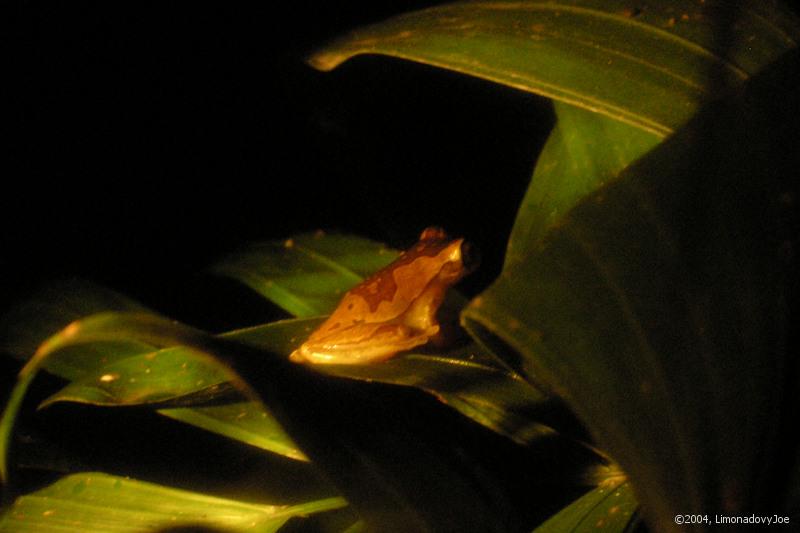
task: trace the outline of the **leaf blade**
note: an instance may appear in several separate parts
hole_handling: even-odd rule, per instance
[[[637,503],[629,483],[603,484],[595,488],[562,510],[535,529],[533,533],[555,533],[559,532],[586,533],[597,531],[610,532],[625,532],[636,512]]]
[[[396,252],[375,241],[355,236],[317,232],[313,234],[302,234],[283,241],[270,242],[251,246],[224,259],[211,268],[214,273],[238,280],[296,317],[310,317],[330,313],[335,307],[343,293],[368,275],[389,263],[397,256]]]
[[[139,532],[179,526],[223,527],[227,531],[252,531],[255,526],[259,532],[276,532],[291,516],[302,516],[343,507],[347,503],[341,498],[331,498],[290,506],[254,504],[231,500],[101,473],[81,473],[68,476],[45,488],[17,499],[0,519],[0,531],[20,533],[46,531],[82,532],[87,531]]]
[[[13,388],[0,418],[0,481],[5,483],[8,479],[8,456],[11,436],[15,422],[25,396],[35,377],[52,355],[62,349],[84,343],[130,340],[155,346],[183,345],[192,349],[195,357],[203,361],[212,368],[217,368],[226,375],[235,388],[248,397],[257,399],[257,397],[234,371],[206,352],[214,353],[217,343],[212,337],[196,329],[147,313],[101,313],[72,323],[61,331],[50,337],[41,344],[34,355],[23,367]]]
[[[659,143],[659,137],[598,114],[585,111],[572,106],[556,102],[555,107],[557,123],[538,159],[530,185],[519,208],[509,241],[506,257],[506,266],[525,258],[544,237],[549,229],[558,226],[569,210],[586,195],[618,176],[620,172]]]
[[[796,168],[796,155],[785,155],[799,135],[786,110],[800,110],[800,102],[790,88],[799,56],[794,52],[748,82],[743,94],[732,101],[707,107],[686,127],[625,170],[619,177],[581,200],[541,243],[534,243],[527,259],[516,263],[465,311],[466,321],[476,329],[485,328],[522,354],[516,368],[534,382],[543,382],[568,402],[605,448],[630,476],[653,527],[669,529],[674,514],[736,508],[740,512],[769,504],[759,500],[766,489],[752,484],[752,479],[763,479],[763,461],[769,461],[774,426],[765,414],[779,415],[784,342],[786,261],[780,257],[781,241],[787,234],[777,199],[796,190],[785,169]]]
[[[217,406],[201,406],[189,408],[176,408],[158,409],[159,414],[224,436],[295,460],[308,461],[307,457],[299,449],[272,414],[258,402],[239,402]]]
[[[570,1],[464,2],[443,5],[404,15],[356,31],[312,56],[309,62],[318,69],[329,70],[356,54],[375,53],[408,59],[460,72],[528,91],[607,116],[663,137],[684,123],[707,96],[708,75],[722,72],[731,83],[738,83],[788,49],[797,45],[800,26],[790,13],[779,10],[773,2],[764,8],[756,2],[747,2],[729,50],[718,51],[708,9],[693,1],[653,1],[637,13],[627,2]]]

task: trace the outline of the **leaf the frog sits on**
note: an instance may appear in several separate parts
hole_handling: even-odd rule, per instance
[[[443,301],[445,292],[472,268],[468,247],[463,239],[450,239],[442,229],[431,226],[422,232],[419,242],[393,262],[347,292],[333,313],[290,357],[295,362],[305,361],[317,364],[361,364],[385,360],[398,353],[426,343],[441,331],[435,314]]]

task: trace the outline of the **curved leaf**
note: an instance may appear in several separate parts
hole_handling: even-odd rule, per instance
[[[330,234],[318,232],[312,234],[303,234],[278,242],[270,242],[252,246],[230,256],[211,268],[216,273],[237,279],[296,317],[309,317],[330,313],[336,306],[343,293],[367,276],[388,264],[397,257],[397,252],[371,240],[350,235]]]
[[[435,403],[426,408],[427,421],[421,420],[418,412],[400,409],[402,402],[386,401],[386,393],[366,384],[356,388],[344,381],[322,376],[303,367],[278,358],[262,357],[264,352],[239,343],[213,338],[190,328],[144,315],[106,314],[85,319],[70,326],[44,343],[23,370],[0,426],[3,432],[2,451],[4,461],[11,427],[26,389],[43,361],[61,347],[77,343],[119,338],[131,338],[162,346],[179,344],[191,347],[212,366],[225,367],[204,354],[211,353],[223,356],[249,377],[259,394],[275,409],[276,415],[317,465],[324,469],[371,527],[386,530],[419,530],[440,529],[443,524],[473,524],[485,531],[502,531],[520,517],[498,513],[508,496],[495,479],[473,472],[467,467],[476,461],[460,442],[461,455],[453,455],[453,431],[464,431],[450,414],[438,409]],[[257,398],[233,373],[228,379],[233,380],[246,395]],[[441,433],[441,428],[452,426],[452,431]],[[382,393],[385,401],[374,401]],[[363,431],[367,420],[369,431]]]
[[[553,433],[546,423],[547,398],[519,376],[498,364],[494,358],[472,344],[441,354],[405,354],[376,365],[323,365],[314,367],[317,371],[330,375],[365,381],[415,387],[426,392],[475,421],[520,443],[528,443],[542,435]],[[287,354],[320,322],[315,320],[290,320],[228,334],[225,336],[268,351]],[[288,346],[275,341],[289,337],[295,344]],[[278,327],[286,328],[287,334],[275,336]]]
[[[107,364],[98,364],[42,403],[40,409],[59,401],[70,401],[100,405],[127,405],[160,404],[204,391],[206,400],[218,394],[221,384],[226,382],[230,375],[225,369],[208,365],[206,361],[197,358],[193,350],[181,345],[123,359]]]
[[[506,257],[506,267],[525,258],[546,234],[549,229],[558,225],[571,208],[585,196],[612,179],[616,178],[621,171],[660,142],[658,136],[597,114],[569,105],[555,102],[557,123],[537,161],[531,183],[521,204],[509,241]]]
[[[521,444],[528,444],[542,436],[554,434],[554,430],[547,425],[547,398],[528,383],[513,373],[494,365],[469,361],[477,349],[474,345],[455,353],[451,353],[446,356],[437,356],[411,353],[379,365],[327,365],[320,369],[323,373],[354,379],[415,387],[427,392],[469,418]]]
[[[795,146],[800,134],[793,118],[800,107],[792,73],[797,72],[798,54],[794,52],[748,82],[744,96],[731,103],[710,106],[684,128],[596,192],[587,196],[538,242],[511,243],[528,252],[509,263],[497,282],[465,310],[465,322],[476,334],[502,340],[521,356],[511,364],[532,381],[545,384],[565,399],[629,475],[654,529],[669,530],[674,514],[722,512],[740,514],[766,507],[764,486],[758,484],[773,457],[774,417],[781,407],[786,285],[781,249],[788,234],[780,199],[796,197],[796,185],[789,176],[798,165]],[[537,216],[522,210],[519,225]]]
[[[156,346],[138,341],[116,339],[86,343],[59,348],[57,357],[49,357],[42,361],[43,369],[72,382],[39,405],[39,409],[56,402],[69,401],[99,405],[124,405],[161,404],[176,400],[185,404],[201,404],[214,394],[214,389],[227,381],[219,369],[198,363],[192,352],[182,347],[156,351]],[[52,285],[8,315],[5,345],[14,348],[11,352],[24,359],[31,356],[23,351],[32,343],[35,336],[78,317],[81,312],[113,309],[140,310],[145,309],[135,304],[128,305],[125,298],[104,288],[83,282]],[[157,410],[160,414],[287,457],[302,460],[306,459],[271,414],[260,402],[239,402],[232,405],[205,407],[164,408]],[[26,322],[32,334],[23,334]]]
[[[0,318],[0,350],[21,360],[28,360],[44,340],[61,330],[73,321],[102,312],[129,312],[154,313],[136,301],[105,287],[83,280],[69,280],[51,283],[43,287],[30,297],[14,306]],[[62,357],[48,366],[48,371],[66,379],[72,379],[80,374],[83,366],[106,357],[106,362],[115,357],[123,358],[150,350],[151,346],[139,343],[112,341],[109,345],[86,346],[67,357]]]
[[[301,517],[343,507],[347,503],[341,498],[330,498],[290,506],[256,504],[220,498],[102,473],[81,473],[68,476],[45,488],[18,498],[0,519],[0,533],[38,533],[44,531],[57,531],[81,533],[88,531],[138,532],[187,527],[223,528],[230,532],[276,532],[292,517]]]
[[[322,70],[329,70],[356,54],[375,53],[408,59],[453,70],[542,95],[595,112],[663,137],[691,118],[698,105],[708,97],[707,88],[720,82],[739,83],[800,42],[800,23],[776,3],[757,0],[742,2],[739,12],[723,2],[684,0],[655,0],[639,6],[623,0],[587,0],[531,1],[476,1],[447,4],[404,15],[356,31],[315,54],[309,63]],[[719,38],[715,24],[730,24],[727,15],[736,16],[730,37]],[[713,80],[709,76],[721,76],[724,80]]]
[[[637,503],[629,483],[604,483],[586,494],[558,513],[536,529],[533,533],[567,533],[622,532],[627,531],[631,522],[635,517]]]
[[[59,359],[71,360],[78,354],[81,364],[69,376],[73,381],[44,401],[38,408],[44,408],[53,403],[64,401],[110,406],[119,405],[151,405],[158,407],[166,403],[175,403],[187,406],[157,409],[160,414],[287,457],[302,460],[307,460],[266,407],[259,402],[231,398],[230,387],[224,386],[229,376],[220,368],[199,360],[193,351],[184,346],[124,355],[105,343],[75,346],[45,360],[42,365],[49,371],[54,367],[59,370],[65,366]],[[271,346],[286,351],[294,339],[283,336],[295,331],[268,327],[260,329],[260,338],[272,339]],[[219,395],[225,396],[226,405],[207,406],[208,401]],[[250,330],[241,330],[241,338],[246,339]]]
[[[367,382],[358,383],[321,374],[314,369],[283,361],[251,357],[241,352],[233,355],[241,371],[251,379],[252,386],[260,393],[289,433],[316,466],[322,468],[368,525],[368,531],[432,531],[451,530],[506,531],[519,528],[525,519],[526,508],[508,505],[518,497],[512,488],[532,481],[529,476],[518,471],[498,473],[488,464],[496,465],[497,453],[510,453],[510,442],[486,431],[422,394],[407,387],[389,387]],[[513,482],[503,481],[506,475],[514,478]]]
[[[35,376],[52,354],[64,348],[81,344],[125,340],[132,340],[146,345],[161,346],[183,345],[191,349],[194,357],[204,362],[209,368],[218,369],[240,392],[253,399],[258,398],[233,371],[206,352],[214,353],[216,344],[214,338],[198,330],[150,314],[136,313],[103,313],[74,322],[45,341],[22,369],[0,419],[0,480],[4,482],[8,479],[7,457],[11,433],[19,410],[26,393]]]
[[[219,393],[226,394],[224,373],[197,360],[193,352],[183,347],[173,347],[157,351],[144,353],[107,363],[97,360],[81,368],[80,376],[42,403],[41,409],[55,402],[68,401],[108,406],[177,403],[187,407],[159,409],[159,413],[294,458],[302,458],[301,453],[266,408],[255,402],[225,406],[207,407],[202,405]],[[322,371],[337,376],[420,388],[475,421],[520,443],[527,443],[553,431],[546,425],[548,406],[545,397],[518,376],[499,366],[472,345],[444,355],[409,354],[381,365],[324,367]],[[289,353],[318,320],[280,322],[223,334],[222,338],[243,342],[274,353]],[[47,368],[65,354],[59,353],[57,357],[48,358],[43,364]]]
[[[298,448],[275,418],[260,402],[249,401],[211,406],[198,406],[190,408],[176,408],[158,409],[159,413],[165,416],[250,445],[293,459],[304,461],[309,460]]]
[[[470,418],[523,444],[553,431],[541,422],[547,410],[546,398],[526,381],[496,363],[494,359],[472,345],[442,355],[408,354],[378,365],[327,365],[317,369],[326,374],[360,380],[415,387],[425,391]],[[176,402],[193,408],[189,409],[160,409],[160,413],[186,421],[204,421],[206,429],[210,418],[215,418],[216,432],[235,438],[241,435],[240,421],[227,416],[222,420],[215,415],[230,413],[227,407],[202,407],[211,397],[225,393],[223,373],[196,360],[191,351],[179,346],[132,357],[106,365],[98,365],[47,399],[40,408],[62,400],[99,405],[160,405],[166,402]],[[319,321],[313,320],[288,320],[226,333],[222,338],[247,344],[268,352],[288,354],[296,345]],[[254,405],[244,415],[261,436],[262,447],[273,451],[289,449],[295,457],[299,453],[268,412],[262,406]]]

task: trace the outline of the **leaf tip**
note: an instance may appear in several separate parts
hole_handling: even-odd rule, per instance
[[[334,51],[326,48],[314,52],[306,58],[306,63],[314,69],[324,72],[328,72],[332,70],[348,59],[349,55]]]

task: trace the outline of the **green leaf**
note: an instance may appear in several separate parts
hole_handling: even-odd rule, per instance
[[[388,264],[397,257],[397,252],[373,241],[351,235],[329,234],[318,232],[313,234],[301,234],[281,242],[270,242],[252,246],[227,258],[211,269],[216,273],[237,279],[296,317],[310,317],[330,313],[345,292],[364,278]]]
[[[475,421],[520,443],[528,443],[542,435],[553,432],[543,421],[547,398],[517,375],[501,365],[493,357],[474,345],[468,345],[440,354],[426,354],[412,353],[401,355],[380,364],[370,365],[318,365],[315,370],[329,375],[365,381],[415,387],[426,392]],[[289,353],[320,321],[316,319],[308,320],[291,320],[224,334],[229,338],[275,353]],[[291,342],[286,345],[287,337]]]
[[[458,527],[473,523],[485,531],[503,531],[505,524],[520,519],[516,516],[498,512],[510,496],[505,486],[485,473],[487,466],[477,462],[470,444],[453,437],[475,431],[474,425],[455,416],[432,401],[424,407],[425,417],[398,398],[412,398],[415,390],[396,388],[388,390],[369,383],[361,383],[324,376],[311,369],[268,354],[264,350],[225,338],[214,338],[182,326],[136,315],[105,315],[80,321],[46,343],[28,365],[40,362],[52,351],[70,343],[128,337],[159,345],[184,344],[201,354],[212,353],[233,363],[241,375],[245,375],[292,437],[317,466],[322,468],[372,528],[415,530],[440,529],[446,523]],[[458,442],[458,454],[452,447]],[[14,415],[13,409],[5,420]]]
[[[275,532],[292,517],[299,517],[343,507],[347,503],[341,498],[330,498],[290,506],[256,504],[221,498],[101,473],[81,473],[68,476],[45,488],[18,498],[0,519],[0,532],[38,533],[43,531],[136,533],[182,527],[222,528],[230,532]]]
[[[220,385],[226,382],[230,375],[225,369],[208,365],[207,361],[197,358],[193,350],[182,346],[178,346],[118,360],[107,365],[99,361],[87,369],[83,375],[43,402],[40,409],[58,401],[69,401],[109,406],[126,405],[162,404],[203,391],[205,396],[197,402],[205,401],[219,395]]]
[[[300,451],[275,418],[260,402],[246,401],[214,406],[204,406],[188,408],[178,408],[158,409],[159,413],[168,417],[277,454],[297,460],[308,461],[307,457]]]
[[[522,378],[500,365],[490,356],[472,344],[441,355],[407,354],[378,365],[327,365],[317,368],[320,372],[336,376],[419,388],[479,423],[520,443],[527,443],[543,434],[553,433],[540,419],[546,409],[546,398]],[[217,395],[226,394],[224,374],[196,360],[191,351],[178,347],[131,357],[108,365],[98,364],[86,370],[83,376],[48,398],[40,407],[61,401],[67,401],[107,406],[160,404],[175,401],[184,405],[202,404]],[[234,409],[197,407],[158,410],[164,414],[234,438],[245,436],[250,444],[255,436],[263,448],[281,453],[288,450],[293,457],[300,453],[265,409],[257,404],[250,404],[246,412]],[[239,342],[273,353],[288,354],[320,321],[313,320],[288,320],[226,333],[222,338]],[[240,425],[245,420],[249,422],[248,430],[243,435]]]
[[[315,465],[324,471],[373,531],[426,531],[453,530],[508,531],[511,523],[519,527],[521,508],[508,505],[516,496],[510,487],[519,485],[502,482],[486,461],[496,464],[496,453],[509,453],[510,442],[485,431],[419,392],[406,387],[388,387],[379,384],[334,378],[303,366],[279,360],[258,359],[241,352],[231,354],[242,374],[247,376],[281,423]]]
[[[636,511],[637,503],[629,483],[605,483],[592,490],[549,519],[535,530],[534,533],[565,533],[622,532],[626,531]]]
[[[113,336],[113,340],[108,339],[59,348],[57,356],[44,358],[42,365],[45,370],[72,382],[46,400],[40,408],[59,401],[73,401],[98,405],[127,405],[162,404],[177,399],[184,399],[186,403],[200,403],[214,393],[214,387],[226,381],[218,370],[198,363],[197,359],[184,348],[174,348],[158,351],[156,345]],[[21,359],[28,359],[44,339],[73,321],[93,313],[112,310],[146,312],[145,308],[129,299],[106,288],[82,281],[55,283],[44,288],[4,316],[1,343],[5,350]],[[291,458],[300,459],[304,457],[274,418],[259,402],[245,402],[238,400],[235,406],[204,407],[157,410],[160,414]],[[273,347],[290,347],[296,339],[277,339],[273,334]],[[247,337],[247,330],[240,330],[240,334]],[[262,330],[259,337],[268,335]]]
[[[313,321],[295,321],[281,334],[277,328],[267,328],[264,335],[251,328],[240,333],[239,339],[212,336],[153,316],[109,314],[92,317],[74,323],[45,343],[26,367],[2,423],[6,443],[16,411],[33,374],[51,355],[78,343],[131,339],[160,348],[179,344],[189,347],[201,357],[207,353],[218,355],[235,364],[269,404],[276,417],[314,462],[327,473],[372,528],[413,530],[440,529],[446,524],[458,527],[469,524],[487,531],[505,531],[509,523],[518,523],[520,517],[508,510],[509,486],[487,473],[486,454],[482,445],[472,445],[475,426],[428,399],[424,407],[425,418],[420,416],[417,393],[408,388],[387,388],[365,381],[361,383],[321,375],[313,369],[290,363],[285,358],[270,356],[258,343],[268,339],[287,353],[292,344],[303,338]],[[499,450],[511,444],[498,437],[495,445]],[[480,433],[481,439],[490,438],[489,434]],[[244,392],[251,390],[240,385]]]
[[[517,220],[512,231],[506,257],[507,266],[526,257],[551,228],[557,226],[561,220],[580,199],[619,175],[621,171],[660,142],[657,136],[595,113],[582,110],[573,106],[555,102],[557,123],[538,159],[531,183],[518,211]]]
[[[252,399],[258,398],[233,371],[207,353],[214,353],[219,344],[214,338],[200,331],[151,314],[139,313],[103,313],[74,322],[41,344],[34,355],[22,369],[0,419],[0,478],[4,483],[8,478],[7,462],[9,441],[17,415],[27,390],[38,372],[51,357],[62,349],[78,345],[99,342],[133,341],[146,345],[159,347],[181,345],[190,349],[194,357],[219,372],[241,392]]]
[[[739,11],[723,2],[684,0],[654,0],[640,5],[622,0],[566,0],[558,1],[479,1],[451,3],[403,15],[357,30],[315,54],[309,63],[322,70],[330,70],[354,55],[372,53],[408,59],[468,74],[548,97],[595,112],[663,137],[685,123],[708,96],[708,87],[723,82],[727,85],[739,83],[799,42],[800,25],[794,16],[775,2],[756,0],[741,2]],[[730,24],[730,16],[736,16],[730,35],[717,33]]]
[[[528,251],[508,263],[499,280],[465,310],[464,321],[477,335],[507,344],[519,359],[508,361],[531,381],[544,384],[567,401],[609,453],[629,475],[652,526],[667,529],[675,514],[738,513],[769,507],[763,472],[774,456],[775,419],[782,404],[788,266],[781,252],[794,237],[783,224],[787,199],[797,197],[792,173],[800,164],[795,147],[800,134],[794,117],[800,109],[793,72],[797,72],[798,55],[795,51],[749,81],[741,98],[705,108],[691,123],[592,194],[586,196],[537,242],[511,242],[509,247]],[[542,225],[530,211],[521,211],[517,224]]]
[[[259,402],[231,398],[230,387],[224,386],[228,378],[226,372],[197,358],[193,351],[182,346],[120,358],[113,352],[103,352],[104,357],[115,362],[106,363],[103,358],[91,359],[85,357],[76,379],[44,401],[38,408],[44,408],[56,402],[67,401],[105,406],[134,405],[151,405],[158,407],[166,403],[182,404],[188,406],[157,409],[160,414],[293,459],[306,460],[270,412]],[[79,348],[89,348],[89,353],[97,353],[99,349],[95,344],[74,346],[68,354],[63,350],[43,362],[45,369],[60,368],[59,359],[81,353]],[[267,338],[272,340],[271,346],[285,351],[288,341],[279,327],[259,327],[261,339]],[[202,405],[216,396],[223,396],[230,404],[209,406]],[[247,339],[251,329],[240,331],[241,340]]]
[[[432,395],[442,402],[478,423],[521,444],[528,444],[545,435],[552,435],[555,431],[546,424],[547,398],[519,376],[496,365],[469,360],[479,350],[473,345],[443,356],[410,353],[378,365],[326,365],[318,370],[327,374],[368,381],[416,387]]]
[[[193,352],[183,347],[173,347],[120,359],[112,356],[111,363],[85,358],[78,378],[43,402],[40,409],[61,401],[67,401],[109,406],[120,405],[152,405],[158,407],[174,401],[187,407],[177,409],[158,409],[160,414],[293,458],[305,458],[267,409],[257,402],[238,402],[234,405],[207,407],[201,405],[216,395],[227,394],[224,372],[197,359]],[[381,365],[323,367],[321,371],[337,376],[420,388],[473,420],[520,443],[527,443],[553,431],[545,424],[547,408],[546,398],[518,376],[499,366],[491,358],[472,345],[443,355],[408,354]],[[273,353],[288,353],[317,325],[318,320],[285,321],[223,334],[223,338],[245,343]],[[47,358],[42,364],[48,369],[65,354],[61,350],[56,356]],[[71,357],[80,347],[72,347]]]
[[[542,241],[550,230],[559,226],[575,205],[592,192],[618,177],[620,172],[660,142],[657,136],[595,113],[585,111],[573,106],[555,102],[557,122],[538,160],[531,183],[518,210],[517,217],[509,239],[502,278],[513,274],[516,263],[524,263],[539,250]],[[462,322],[476,339],[513,368],[517,368],[517,362],[500,343],[495,342],[488,329],[472,328],[467,314],[462,317]],[[478,297],[470,304],[473,308],[482,305],[482,297]],[[536,385],[547,389],[540,382]]]

